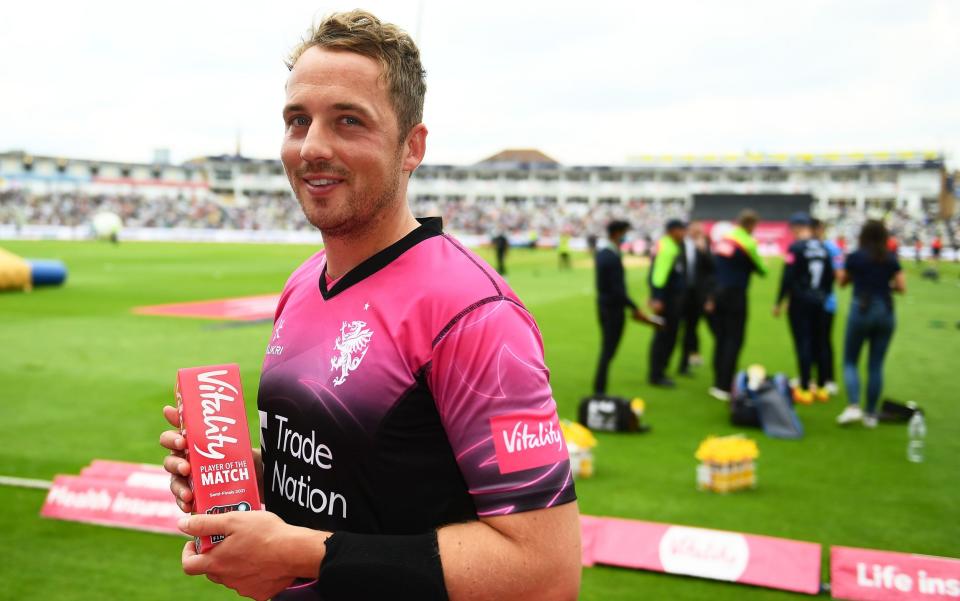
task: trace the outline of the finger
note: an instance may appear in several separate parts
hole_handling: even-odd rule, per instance
[[[194,541],[192,540],[186,543],[182,551],[181,562],[184,573],[188,575],[198,575],[205,574],[208,567],[209,559],[203,555],[197,553]]]
[[[190,465],[187,460],[178,455],[169,455],[164,458],[163,465],[164,469],[173,476],[180,477],[187,477],[190,472]]]
[[[228,535],[232,533],[232,513],[226,513],[222,514],[211,514],[193,515],[188,517],[184,517],[179,520],[178,526],[182,532],[194,536],[208,536],[216,534]]]
[[[179,431],[173,430],[168,430],[161,433],[159,441],[161,446],[175,453],[181,453],[186,447],[186,441],[183,435]]]
[[[190,488],[188,483],[182,479],[176,478],[171,478],[170,489],[176,499],[185,503],[192,503],[193,499],[193,492]]]
[[[176,427],[180,427],[180,420],[179,413],[178,409],[169,405],[165,405],[163,409],[163,415],[170,425]]]

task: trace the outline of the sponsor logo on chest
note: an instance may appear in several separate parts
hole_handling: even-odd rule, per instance
[[[280,340],[281,332],[284,326],[284,318],[282,317],[277,320],[272,337],[267,347],[265,354],[278,356],[282,355],[284,347]]]

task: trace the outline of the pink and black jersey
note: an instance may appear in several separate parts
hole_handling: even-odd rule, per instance
[[[454,522],[550,507],[575,500],[575,493],[536,322],[502,279],[477,257],[443,232],[439,219],[427,219],[413,232],[333,282],[328,282],[324,251],[312,256],[291,275],[281,297],[263,368],[258,398],[266,507],[290,524],[330,531],[387,534],[418,534]]]

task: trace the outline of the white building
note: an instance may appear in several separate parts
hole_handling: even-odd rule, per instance
[[[941,196],[944,162],[942,153],[926,151],[858,153],[854,154],[755,154],[720,156],[643,156],[624,165],[577,166],[562,165],[536,150],[507,150],[473,165],[422,165],[410,181],[408,195],[412,203],[473,203],[579,206],[586,210],[599,205],[624,205],[649,204],[691,208],[695,194],[810,194],[815,200],[814,213],[830,218],[841,209],[900,209],[912,214],[936,211]],[[210,156],[177,165],[159,163],[132,163],[38,156],[15,151],[0,153],[0,189],[23,188],[35,194],[78,192],[90,194],[137,194],[144,197],[213,195],[225,202],[242,204],[245,197],[264,194],[291,194],[280,160],[262,160],[232,155]]]

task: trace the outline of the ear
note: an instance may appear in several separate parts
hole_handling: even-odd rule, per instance
[[[402,171],[409,174],[413,172],[422,162],[426,151],[426,139],[428,131],[424,124],[420,123],[412,128],[403,143],[402,156]]]

